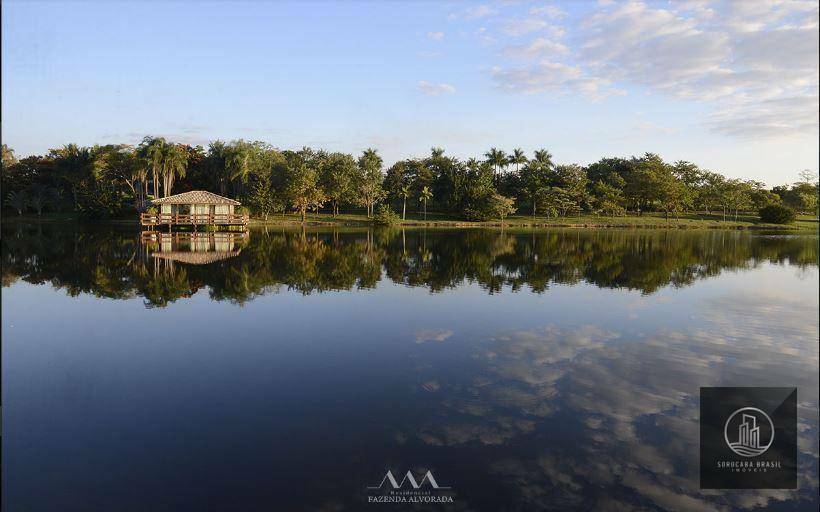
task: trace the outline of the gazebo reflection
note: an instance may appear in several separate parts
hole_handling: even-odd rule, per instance
[[[140,239],[151,257],[171,262],[176,262],[195,265],[204,265],[238,256],[249,237],[249,232],[174,232],[170,233],[152,232],[143,232]]]

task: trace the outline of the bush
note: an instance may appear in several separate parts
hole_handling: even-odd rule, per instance
[[[383,204],[378,206],[377,211],[373,218],[373,223],[377,225],[386,226],[397,224],[400,220],[400,217],[387,205]]]
[[[763,222],[779,224],[788,224],[793,223],[796,219],[796,212],[790,208],[779,204],[772,204],[764,207],[759,210],[760,217]]]

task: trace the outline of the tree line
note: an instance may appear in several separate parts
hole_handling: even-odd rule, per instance
[[[136,146],[115,144],[86,147],[70,144],[51,150],[47,154],[16,158],[12,149],[2,145],[3,207],[19,214],[71,210],[93,218],[124,216],[150,207],[151,199],[200,188],[240,199],[254,216],[267,220],[271,215],[298,212],[303,220],[308,212],[364,211],[369,218],[375,216],[377,204],[382,211],[396,211],[405,219],[408,211],[426,214],[430,210],[470,220],[502,219],[513,214],[554,217],[587,214],[610,216],[659,211],[666,216],[695,211],[735,218],[742,212],[780,204],[802,213],[817,213],[818,186],[816,174],[803,170],[797,183],[769,188],[761,182],[728,178],[686,161],[668,163],[654,153],[628,158],[605,158],[586,166],[556,163],[548,150],[539,149],[530,156],[518,148],[509,154],[494,147],[480,157],[463,160],[445,155],[442,148],[433,148],[427,157],[401,160],[386,168],[376,149],[366,149],[360,156],[314,149],[280,150],[262,141],[213,141],[207,148],[174,143],[161,137],[146,137]]]

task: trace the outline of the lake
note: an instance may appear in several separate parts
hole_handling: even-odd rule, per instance
[[[128,228],[2,224],[3,506],[14,511],[362,510],[389,470],[397,476],[430,474],[454,503],[429,507],[456,510],[725,510],[729,509],[818,510],[818,236],[741,231],[540,230],[254,229],[248,236],[142,237]],[[797,386],[799,490],[699,490],[699,388],[703,386]],[[369,508],[402,509],[399,504],[370,504]]]

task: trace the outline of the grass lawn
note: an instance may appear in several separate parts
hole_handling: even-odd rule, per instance
[[[724,222],[721,215],[711,215],[692,213],[682,214],[677,218],[664,219],[663,214],[647,213],[642,216],[632,215],[620,217],[599,217],[588,215],[569,217],[550,217],[519,215],[508,217],[503,225],[513,227],[526,227],[647,228],[667,229],[690,228],[734,229],[763,229],[813,231],[818,231],[818,220],[814,217],[803,215],[792,225],[778,225],[761,223],[755,215],[740,215],[737,221],[728,217]],[[501,225],[500,221],[472,222],[464,220],[455,215],[429,212],[425,222],[423,215],[415,213],[408,214],[407,219],[399,224],[404,226],[455,227],[497,227]],[[343,213],[334,219],[330,214],[320,213],[307,215],[307,223],[311,225],[358,226],[372,225],[364,213]],[[81,221],[78,215],[73,213],[48,213],[39,218],[29,214],[20,217],[4,212],[2,218],[3,222],[62,222]],[[259,219],[251,219],[251,225],[297,225],[302,222],[298,214],[277,215],[272,216],[266,221]],[[129,225],[138,223],[136,217],[99,221],[100,224],[118,224]]]
[[[618,227],[641,228],[697,228],[818,230],[818,219],[808,216],[800,216],[795,224],[789,225],[762,224],[756,215],[739,215],[737,221],[729,217],[724,221],[721,215],[696,214],[692,213],[682,214],[677,218],[665,219],[663,214],[647,213],[642,216],[632,215],[620,217],[603,217],[588,215],[572,217],[550,217],[518,215],[509,217],[504,221],[504,226],[537,227]],[[448,226],[455,227],[500,226],[500,221],[476,222],[465,221],[454,215],[429,212],[425,221],[422,214],[408,214],[406,220],[399,225],[412,226]],[[331,214],[320,213],[307,215],[307,223],[313,225],[366,225],[370,223],[364,214],[356,213],[343,213],[334,219]],[[290,214],[284,216],[280,214],[272,216],[266,221],[252,218],[251,225],[298,224],[302,221],[298,215]]]

